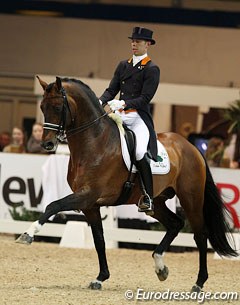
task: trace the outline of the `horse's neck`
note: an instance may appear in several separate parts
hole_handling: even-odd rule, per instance
[[[105,155],[109,155],[110,153],[114,154],[120,151],[121,153],[120,141],[119,130],[117,126],[114,121],[113,121],[107,117],[103,117],[98,121],[87,129],[72,136],[68,138],[69,147],[71,155],[75,159],[76,155],[80,157],[81,160],[89,159],[89,157],[93,159],[95,154],[98,158]]]

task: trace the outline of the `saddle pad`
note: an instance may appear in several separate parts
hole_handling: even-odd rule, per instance
[[[159,158],[161,161],[156,162],[152,160],[150,160],[151,170],[152,170],[152,174],[167,174],[170,170],[170,163],[168,155],[166,150],[160,141],[157,141],[158,153]],[[127,146],[126,141],[123,134],[120,132],[121,145],[122,149],[122,156],[128,170],[130,170],[131,161]],[[133,167],[132,172],[134,173],[138,172],[134,164]]]

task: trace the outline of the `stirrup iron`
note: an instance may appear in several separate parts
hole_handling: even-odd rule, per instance
[[[153,201],[147,193],[145,193],[145,194],[141,196],[138,202],[138,211],[141,212],[153,211]]]

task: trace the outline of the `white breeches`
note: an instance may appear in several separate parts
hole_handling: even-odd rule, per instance
[[[146,125],[142,119],[137,112],[131,112],[127,113],[123,112],[119,113],[123,121],[129,129],[130,129],[135,133],[136,137],[136,160],[138,161],[142,159],[147,151],[148,144],[149,142],[149,138],[150,136],[149,131]]]

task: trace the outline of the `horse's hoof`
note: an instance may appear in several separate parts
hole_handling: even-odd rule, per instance
[[[165,267],[161,270],[158,271],[160,272],[156,272],[157,275],[159,280],[161,281],[165,281],[167,279],[169,272],[169,270],[167,266],[163,266]]]
[[[203,289],[199,286],[195,284],[192,288],[191,291],[191,293],[196,292],[196,293],[200,293],[202,290]]]
[[[22,234],[21,234],[15,242],[18,243],[29,245],[33,242],[33,237],[31,237],[28,233],[24,233]]]
[[[100,281],[94,281],[90,283],[88,288],[92,289],[93,290],[101,290],[102,289],[102,285]]]

